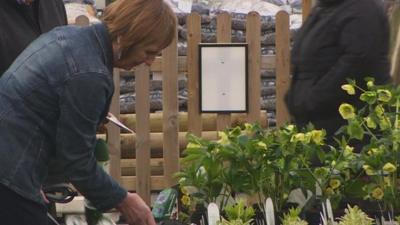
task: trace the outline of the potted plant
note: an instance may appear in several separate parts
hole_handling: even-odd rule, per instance
[[[279,128],[264,130],[257,124],[245,124],[245,127],[237,127],[219,133],[220,140],[216,141],[207,141],[189,134],[187,147],[182,162],[182,171],[176,174],[181,186],[192,191],[186,198],[198,203],[203,200],[203,204],[218,202],[221,211],[237,193],[243,193],[252,196],[257,196],[257,211],[264,214],[264,200],[269,197],[273,200],[275,211],[278,215],[282,215],[290,193],[294,188],[314,186],[316,182],[321,182],[325,185],[322,189],[328,184],[334,185],[334,189],[340,187],[339,183],[333,184],[328,174],[318,175],[318,170],[312,171],[309,162],[316,152],[328,159],[329,154],[323,154],[325,132],[321,130],[315,130],[311,126],[302,131],[298,131],[294,125],[289,125]],[[310,179],[304,179],[306,174]],[[333,168],[327,171],[334,171]]]
[[[223,225],[249,225],[252,223],[254,215],[255,215],[254,209],[250,206],[246,206],[244,201],[242,200],[243,199],[239,200],[237,204],[228,205],[224,208],[224,212],[226,216],[226,219],[222,218],[221,222],[218,224]]]
[[[364,198],[376,203],[379,207],[382,215],[393,220],[400,210],[400,181],[398,168],[400,160],[400,87],[375,85],[373,78],[367,78],[365,88],[358,85],[355,81],[351,80],[341,87],[349,94],[354,95],[359,94],[361,101],[365,103],[365,106],[359,109],[352,105],[344,103],[340,106],[339,111],[342,116],[348,123],[341,131],[351,140],[358,140],[364,143],[359,157],[360,165],[364,171],[363,179],[365,183],[363,190],[365,194]]]
[[[284,216],[282,220],[282,225],[308,225],[308,222],[299,218],[299,215],[301,211],[299,208],[292,208],[290,209],[289,209],[288,213],[284,214]]]
[[[362,225],[373,225],[373,219],[371,218],[360,209],[356,206],[353,207],[349,206],[348,207],[345,211],[345,215],[343,217],[339,218],[339,224],[337,225],[355,225],[353,224]]]

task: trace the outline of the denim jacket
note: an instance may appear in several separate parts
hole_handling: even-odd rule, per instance
[[[94,154],[94,148],[96,141],[96,130],[100,122],[104,120],[109,108],[114,89],[112,75],[112,44],[106,27],[102,23],[83,28],[72,26],[59,27],[41,36],[24,50],[0,79],[0,183],[26,198],[43,204],[40,190],[49,172],[62,171],[65,180],[70,182],[100,210],[105,210],[115,207],[126,196],[127,192],[98,166]],[[49,162],[54,160],[58,163],[49,167]]]

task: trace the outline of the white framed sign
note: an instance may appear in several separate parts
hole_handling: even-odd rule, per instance
[[[238,44],[230,43],[222,44],[199,44],[199,55],[200,95],[200,111],[203,113],[219,113],[242,112],[248,112],[248,93],[247,89],[248,85],[248,70],[247,66],[248,62],[248,45],[242,43]]]

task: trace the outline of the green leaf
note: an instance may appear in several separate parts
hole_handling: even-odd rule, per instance
[[[364,118],[364,119],[366,122],[368,128],[375,129],[377,126],[376,122],[374,121],[373,117],[369,116],[367,117]]]
[[[349,84],[344,84],[346,85],[342,85],[341,88],[346,91],[348,95],[355,95],[355,90],[353,86]]]
[[[247,145],[249,141],[249,137],[245,135],[239,135],[237,139],[239,144],[242,146],[246,146]]]
[[[360,123],[356,120],[352,121],[351,121],[347,128],[347,133],[351,136],[349,137],[354,138],[358,140],[362,140],[364,136],[364,131]]]
[[[360,100],[361,100],[368,103],[369,105],[370,103],[370,105],[375,103],[377,99],[377,97],[376,92],[371,91],[367,91],[362,94],[361,93]]]
[[[381,119],[379,123],[380,128],[382,131],[387,130],[391,128],[391,124],[388,118],[385,117]]]
[[[240,126],[236,126],[236,127],[229,131],[229,135],[233,136],[237,136],[241,134],[241,130]]]

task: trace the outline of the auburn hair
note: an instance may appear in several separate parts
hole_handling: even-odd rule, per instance
[[[119,36],[119,44],[123,52],[127,53],[132,49],[150,44],[157,44],[162,49],[168,46],[172,41],[176,32],[176,16],[168,4],[162,0],[117,0],[106,7],[103,15],[102,20],[107,27],[113,41],[115,41]]]

